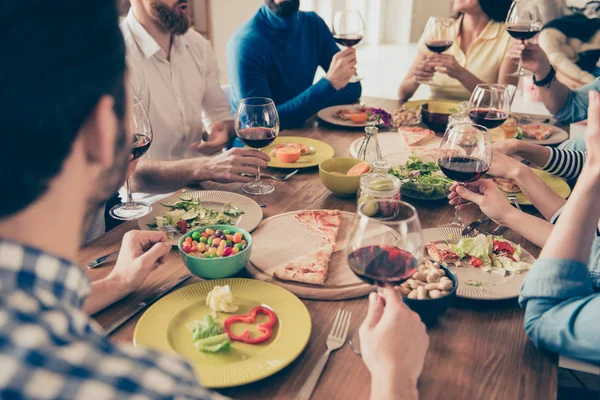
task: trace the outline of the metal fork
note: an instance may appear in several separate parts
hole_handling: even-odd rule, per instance
[[[282,177],[272,175],[264,174],[261,173],[261,177],[268,178],[278,181],[285,181],[287,180],[296,174],[299,170],[297,169],[286,175]],[[247,174],[242,174],[242,176],[254,177],[257,175]]]
[[[166,233],[174,232],[177,233],[179,232],[179,229],[176,227],[168,225],[166,225],[159,228],[157,229]]]
[[[352,313],[341,309],[339,309],[336,315],[333,326],[326,341],[327,351],[315,365],[311,373],[305,383],[296,396],[296,400],[309,400],[327,363],[329,356],[332,352],[341,348],[345,343],[350,325]]]
[[[513,194],[506,194],[506,198],[519,210],[522,211],[517,196]]]

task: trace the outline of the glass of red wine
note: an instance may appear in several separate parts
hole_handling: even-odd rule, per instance
[[[474,124],[481,125],[489,129],[497,128],[504,123],[508,117],[510,112],[510,107],[511,97],[506,85],[498,84],[481,84],[476,86],[470,98],[468,115],[470,119]]]
[[[336,42],[341,45],[347,47],[352,47],[358,44],[363,38],[365,34],[365,25],[362,16],[358,10],[343,10],[335,13],[332,26],[332,33]],[[352,83],[360,81],[362,79],[356,75],[349,80]]]
[[[148,150],[152,142],[153,136],[151,124],[147,113],[141,101],[138,97],[133,97],[133,103],[131,107],[131,115],[130,120],[131,132],[133,132],[133,141],[131,149],[132,159],[131,157],[130,162],[139,158]],[[110,211],[110,215],[114,218],[120,220],[131,220],[139,218],[148,214],[152,211],[152,206],[147,203],[133,200],[131,189],[130,179],[128,178],[126,182],[126,202],[114,206]]]
[[[447,129],[438,149],[438,164],[442,172],[449,178],[461,184],[475,181],[481,178],[488,170],[492,160],[492,142],[487,128],[483,126],[469,123],[455,124]],[[464,228],[465,224],[461,219],[458,207],[455,210],[455,215],[454,220],[444,226]]]
[[[453,45],[456,34],[455,29],[456,19],[450,18],[430,17],[425,28],[424,35],[426,39],[425,44],[428,49],[433,52],[439,54],[443,53]],[[425,82],[418,82],[422,84],[432,84],[432,80]]]
[[[542,25],[542,15],[537,0],[515,0],[512,4],[506,19],[506,28],[508,33],[514,38],[522,41],[529,40],[536,36],[540,32]],[[522,68],[522,60],[520,58],[517,71],[507,75],[517,77],[527,75]]]
[[[424,253],[423,240],[420,221],[416,209],[410,204],[397,200],[379,199],[381,200],[367,200],[359,204],[357,212],[350,226],[347,248],[347,258],[349,267],[359,279],[367,283],[382,288],[386,286],[396,286],[410,278],[416,270]],[[350,344],[355,352],[360,355],[360,345],[356,331],[351,338]]]
[[[235,129],[237,136],[241,142],[252,149],[259,150],[268,146],[274,141],[278,134],[280,126],[278,113],[274,101],[268,98],[256,97],[242,99],[239,103],[235,120]],[[274,185],[261,181],[261,174],[260,167],[256,167],[258,168],[255,181],[247,183],[241,189],[246,193],[254,195],[265,195],[273,192],[275,188]]]

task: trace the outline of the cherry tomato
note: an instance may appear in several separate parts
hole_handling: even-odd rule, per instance
[[[177,226],[182,234],[184,234],[186,233],[188,229],[187,226],[187,222],[182,220],[181,220],[177,222]]]

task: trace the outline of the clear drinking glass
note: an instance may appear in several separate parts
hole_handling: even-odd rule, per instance
[[[132,161],[142,156],[149,148],[152,142],[153,136],[151,124],[147,113],[141,101],[138,97],[133,97],[133,103],[131,107],[131,114],[130,123],[133,134],[133,141],[131,149]],[[131,190],[130,179],[126,180],[126,202],[114,206],[110,211],[110,215],[114,218],[120,220],[131,220],[139,218],[148,214],[152,211],[152,206],[147,203],[133,200]]]
[[[257,97],[240,99],[235,120],[235,129],[237,136],[245,145],[256,150],[263,149],[272,143],[278,135],[280,126],[278,113],[273,100],[267,98]],[[274,185],[261,181],[261,174],[260,167],[257,167],[257,173],[255,181],[246,184],[241,188],[246,193],[254,195],[265,195],[273,192],[275,188]]]
[[[489,168],[492,160],[492,142],[487,128],[483,126],[469,123],[459,124],[448,127],[442,140],[438,152],[438,164],[442,172],[449,178],[461,184],[475,181],[485,174]],[[454,220],[447,224],[441,226],[451,226],[464,228],[464,223],[461,219],[459,210],[456,207]]]
[[[424,36],[426,40],[425,44],[430,51],[440,54],[449,49],[454,43],[456,35],[455,28],[456,20],[452,18],[448,18],[430,17],[424,31]],[[432,80],[428,81],[418,82],[424,84],[432,84]]]
[[[506,85],[498,84],[480,84],[473,90],[470,100],[470,109],[468,113],[470,120],[475,124],[481,125],[489,129],[495,128],[503,124],[509,116],[511,99],[509,92]]]
[[[537,0],[515,0],[512,4],[507,16],[506,23],[507,32],[515,39],[519,39],[523,42],[536,36],[540,31],[542,27],[542,15]],[[507,75],[517,77],[527,75],[522,68],[522,61],[520,58],[517,71]]]
[[[352,47],[358,44],[363,38],[365,34],[365,25],[362,16],[358,10],[345,10],[336,12],[333,19],[332,30],[333,37],[337,43],[346,47]],[[355,75],[350,80],[351,83],[359,81],[363,79]]]
[[[360,203],[356,214],[350,226],[349,237],[347,248],[348,254],[348,264],[357,277],[367,283],[381,288],[386,285],[393,286],[398,285],[411,277],[420,263],[423,253],[424,247],[420,221],[416,209],[411,205],[402,201],[385,199],[386,200],[371,200]],[[357,332],[353,333],[350,342],[353,350],[360,355]]]

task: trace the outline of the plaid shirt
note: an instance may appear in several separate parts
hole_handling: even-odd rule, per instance
[[[0,239],[0,399],[110,399],[119,398],[136,399],[159,398],[196,399],[224,399],[224,397],[201,388],[191,367],[176,357],[126,345],[113,344],[104,335],[100,326],[81,310],[85,297],[90,293],[90,284],[86,275],[80,267],[70,262],[28,247]]]

